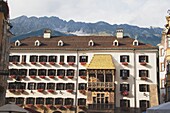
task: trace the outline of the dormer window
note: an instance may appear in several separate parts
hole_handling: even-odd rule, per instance
[[[113,42],[113,46],[118,46],[119,44],[120,43],[116,40]]]
[[[63,46],[64,44],[62,40],[59,40],[58,42],[58,46]]]
[[[93,40],[90,40],[88,44],[88,46],[94,46],[94,44]]]
[[[15,46],[20,46],[21,44],[22,43],[18,40],[16,41],[15,42]]]
[[[40,46],[40,41],[38,40],[35,41],[35,46]]]
[[[139,45],[138,40],[134,40],[133,43],[134,46],[138,46]]]

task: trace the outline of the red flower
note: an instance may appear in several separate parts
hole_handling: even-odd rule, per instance
[[[35,79],[36,77],[36,75],[30,75],[30,79],[31,78]]]
[[[65,77],[63,75],[59,75],[58,78],[63,79]]]
[[[128,65],[128,62],[122,62],[123,65]]]
[[[86,65],[86,62],[81,62],[80,61],[81,65]]]
[[[54,75],[49,75],[49,78],[55,78]]]
[[[74,65],[74,62],[68,62],[69,65]]]
[[[55,65],[55,62],[48,62],[52,65]]]
[[[37,63],[35,62],[31,62],[31,64],[35,65]]]
[[[59,62],[60,65],[64,65],[64,62]]]
[[[46,62],[40,62],[40,64],[45,65],[46,65]]]
[[[74,76],[66,76],[70,79],[73,79]]]
[[[86,76],[79,76],[83,79],[86,79]]]

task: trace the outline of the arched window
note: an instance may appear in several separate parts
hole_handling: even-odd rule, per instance
[[[40,46],[40,41],[38,40],[36,40],[34,45],[36,46]]]
[[[90,40],[88,44],[88,46],[94,46],[94,44],[93,40]]]
[[[20,46],[21,44],[22,43],[18,40],[16,41],[15,42],[15,46]]]
[[[62,40],[59,40],[58,42],[58,46],[63,46],[64,44]]]
[[[138,46],[139,45],[138,40],[134,40],[133,43],[134,46]]]
[[[116,40],[114,41],[113,42],[113,46],[118,46],[119,44],[120,43]]]

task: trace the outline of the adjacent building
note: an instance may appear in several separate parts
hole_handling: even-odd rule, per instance
[[[157,66],[158,58],[158,48],[151,45],[142,43],[135,39],[123,35],[123,29],[118,29],[115,36],[51,36],[51,30],[45,30],[43,37],[30,37],[11,43],[10,55],[9,59],[10,63],[9,67],[10,71],[8,82],[8,87],[6,99],[6,102],[12,101],[21,106],[31,108],[43,112],[53,113],[60,112],[64,113],[68,112],[70,113],[75,112],[87,112],[91,113],[98,112],[104,112],[102,113],[125,110],[129,111],[135,108],[139,110],[139,111],[158,104],[158,96],[157,85],[158,70]]]
[[[163,103],[169,101],[170,101],[170,92],[169,94],[170,90],[170,15],[166,16],[166,18],[167,22],[164,29],[162,33],[162,38],[161,43],[157,46],[159,46],[159,60],[160,76],[160,82],[159,80],[160,86],[160,102]]]
[[[7,83],[8,67],[8,61],[9,55],[8,57],[9,51],[9,36],[11,36],[11,33],[9,31],[10,26],[9,21],[9,10],[7,2],[6,2],[2,0],[0,0],[0,106],[4,105],[5,103],[5,99]]]

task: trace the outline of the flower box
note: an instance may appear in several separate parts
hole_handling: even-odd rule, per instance
[[[122,79],[123,80],[127,80],[129,78],[127,76],[123,76]]]
[[[81,62],[80,61],[81,65],[86,65],[86,62]]]
[[[147,65],[147,62],[140,62],[140,64],[144,66]]]
[[[128,65],[128,62],[122,62],[122,65]]]
[[[48,108],[51,108],[53,106],[50,104],[45,106]]]
[[[140,78],[142,79],[140,80],[147,80],[149,78],[144,76]]]
[[[9,89],[10,92],[15,92],[15,89]]]
[[[123,91],[120,93],[124,96],[128,96],[129,94],[129,92],[127,91]]]
[[[74,62],[68,62],[69,65],[74,65]]]
[[[35,65],[37,63],[35,62],[31,62],[31,64]]]
[[[83,79],[86,79],[86,76],[79,76]]]
[[[52,79],[56,77],[53,75],[49,75],[49,78],[53,78]]]
[[[79,90],[79,92],[85,95],[86,94],[86,90]]]
[[[83,105],[79,105],[80,110],[81,109],[83,109],[87,106]]]
[[[43,92],[45,90],[43,89],[38,89],[38,92]]]
[[[59,62],[60,65],[64,65],[64,62]]]
[[[73,76],[67,76],[69,79],[73,79],[75,77]]]
[[[67,92],[72,93],[74,91],[71,89],[67,89]]]
[[[15,62],[11,62],[16,65],[19,63],[17,62],[13,61]]]
[[[24,89],[16,89],[16,92],[24,92]]]
[[[54,106],[57,108],[61,108],[63,106],[59,105]]]
[[[49,62],[49,64],[54,65],[55,65],[55,62]]]
[[[39,75],[40,78],[44,79],[45,77],[45,75]]]
[[[65,107],[68,109],[72,108],[72,105],[66,105]]]
[[[40,104],[35,105],[38,107],[42,107],[44,105]]]
[[[28,107],[32,107],[34,105],[32,104],[27,104]]]
[[[21,64],[25,65],[27,63],[25,62],[21,62]]]
[[[65,77],[63,75],[59,75],[58,78],[63,79]]]
[[[54,89],[48,89],[48,92],[53,93],[54,93]]]
[[[17,77],[15,76],[17,75],[11,75],[8,77],[13,78]]]
[[[35,79],[36,77],[36,75],[30,75],[30,78]]]
[[[40,64],[45,65],[46,65],[46,62],[40,62]]]

